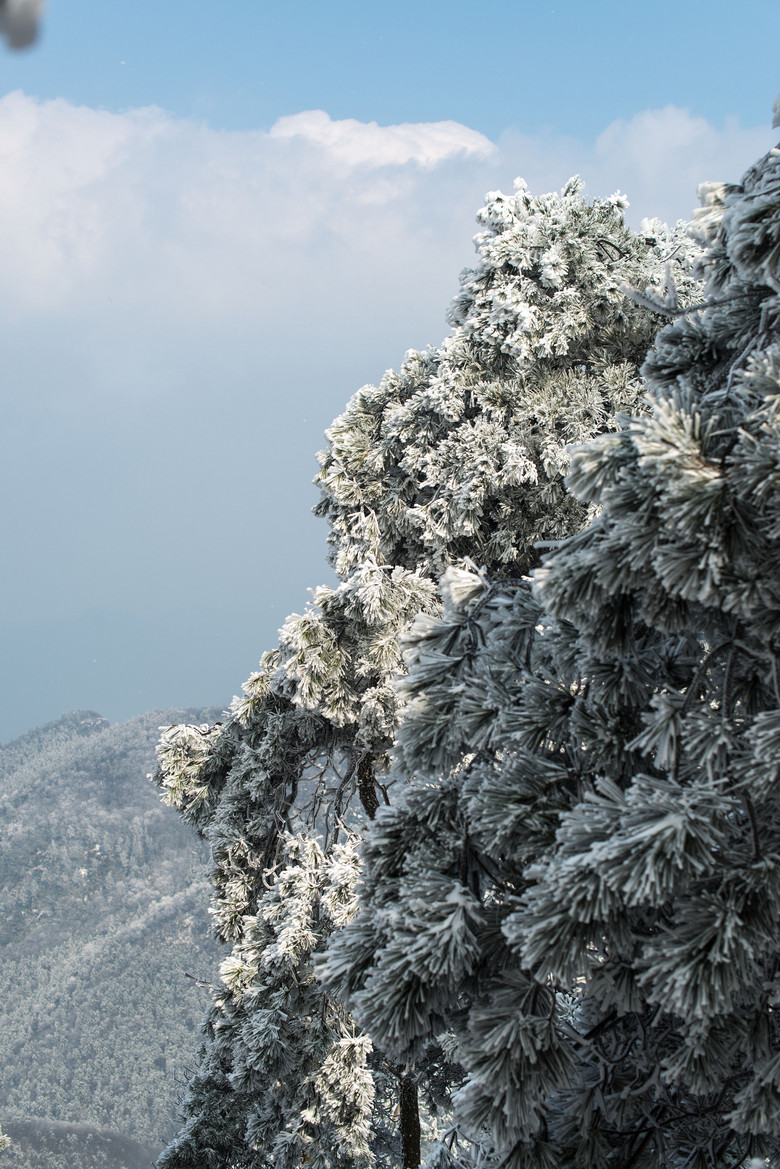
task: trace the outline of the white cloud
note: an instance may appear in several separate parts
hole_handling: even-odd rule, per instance
[[[425,208],[424,192],[432,171],[450,165],[453,184],[474,179],[477,164],[497,149],[481,135],[455,123],[382,127],[350,121],[335,122],[319,111],[282,119],[268,132],[229,133],[177,119],[154,108],[119,114],[73,106],[62,100],[41,103],[17,91],[0,100],[0,249],[5,260],[0,275],[0,292],[18,319],[40,312],[71,315],[81,309],[105,315],[110,302],[148,317],[266,320],[295,312],[305,294],[326,294],[331,301],[338,285],[395,278],[418,249],[415,232],[426,235],[430,257],[438,260],[441,240],[450,244],[453,220],[447,208]],[[461,234],[466,240],[478,195],[471,195],[472,208],[461,217]]]
[[[699,184],[706,180],[738,181],[748,166],[773,145],[776,139],[767,120],[766,127],[745,129],[734,120],[727,121],[723,128],[715,128],[704,118],[673,106],[642,112],[628,121],[616,120],[608,126],[595,142],[594,163],[596,172],[617,176],[621,172],[620,184],[635,203],[641,201],[646,214],[671,219],[688,217],[697,203],[696,193]]]
[[[332,120],[326,112],[317,110],[279,118],[269,132],[269,137],[283,140],[301,138],[324,149],[335,161],[353,167],[362,165],[371,167],[403,165],[413,161],[424,167],[432,167],[459,154],[484,159],[495,152],[496,146],[483,135],[453,121],[433,123],[410,123],[381,127],[376,122],[362,123],[354,119]]]
[[[41,662],[44,676],[69,678],[85,625],[72,622],[91,608],[123,610],[133,628],[151,612],[180,614],[146,626],[149,637],[118,635],[104,675],[123,679],[133,704],[120,708],[83,690],[62,703],[128,714],[160,701],[202,701],[215,691],[149,692],[149,680],[165,678],[191,641],[203,675],[224,667],[225,686],[237,686],[286,613],[306,603],[305,587],[323,580],[322,526],[307,516],[316,496],[309,486],[323,430],[358,386],[400,362],[406,348],[440,342],[459,269],[473,258],[474,217],[486,190],[506,188],[521,174],[535,192],[558,187],[573,173],[581,173],[591,194],[629,193],[632,223],[647,215],[688,217],[701,179],[736,179],[773,140],[771,130],[716,126],[679,108],[651,111],[611,124],[595,142],[507,133],[495,144],[455,122],[381,127],[309,112],[282,119],[269,131],[222,132],[151,109],[114,113],[12,93],[0,100],[0,341],[5,452],[0,471],[0,541],[14,552],[0,592],[0,617],[9,629],[53,614],[66,623],[58,652],[49,628],[41,626],[37,659],[25,634],[22,658]],[[217,666],[217,649],[230,627],[244,666]],[[194,643],[188,607],[218,615]]]
[[[363,327],[367,317],[392,311],[403,294],[406,313],[421,312],[425,295],[441,297],[434,319],[441,320],[460,265],[468,260],[475,213],[486,188],[509,186],[518,172],[536,189],[550,189],[578,170],[596,195],[622,188],[631,198],[633,221],[653,213],[670,219],[691,214],[698,182],[711,176],[734,178],[772,141],[770,129],[746,130],[733,123],[720,128],[673,106],[612,123],[594,143],[506,134],[498,144],[454,121],[380,127],[311,111],[282,118],[267,132],[224,132],[175,118],[156,108],[118,114],[74,106],[63,100],[41,102],[17,92],[0,99],[0,289],[9,319],[28,320],[41,313],[58,318],[121,321],[123,312],[151,325],[221,321],[232,328],[305,329],[300,310],[308,306],[313,317],[339,329],[339,304]]]
[[[656,216],[669,222],[689,218],[697,203],[698,184],[714,178],[737,182],[748,167],[777,141],[767,119],[766,127],[743,128],[733,119],[720,128],[684,109],[668,106],[662,109],[644,111],[627,120],[616,119],[590,144],[571,138],[546,138],[527,136],[510,130],[499,142],[502,159],[511,159],[533,190],[560,186],[571,174],[580,173],[585,181],[588,194],[605,195],[619,189],[628,195],[630,201],[629,222],[636,226],[642,218]]]

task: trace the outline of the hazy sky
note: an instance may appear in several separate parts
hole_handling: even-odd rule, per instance
[[[524,2],[288,3],[236,0],[224,8],[181,0],[50,0],[40,45],[22,54],[0,50],[0,337],[5,435],[2,464],[4,572],[0,583],[0,637],[3,665],[0,741],[74,707],[90,707],[115,720],[158,706],[230,702],[287,613],[305,606],[308,587],[328,580],[322,523],[309,516],[321,433],[355,390],[400,362],[406,349],[440,342],[459,270],[471,260],[475,213],[485,193],[522,175],[534,190],[550,189],[580,171],[591,194],[629,193],[631,219],[689,217],[701,179],[734,179],[774,141],[770,108],[780,86],[778,1],[557,4],[554,8]]]

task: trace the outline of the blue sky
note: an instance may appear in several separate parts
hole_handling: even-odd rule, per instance
[[[220,7],[183,0],[110,0],[50,0],[43,41],[37,53],[4,62],[5,86],[116,111],[154,103],[179,116],[205,119],[215,128],[242,130],[268,128],[278,117],[304,109],[323,108],[333,117],[385,123],[457,120],[493,138],[512,126],[529,133],[593,135],[615,118],[668,103],[688,108],[716,122],[735,114],[747,124],[760,124],[766,117],[767,84],[771,90],[777,57],[778,10],[775,0],[746,0],[737,5],[719,0],[654,0],[652,6],[604,0],[593,3],[531,3],[526,0],[421,0],[388,4],[237,1]]]
[[[310,484],[323,431],[357,388],[400,362],[406,349],[441,341],[459,270],[471,260],[474,217],[485,192],[522,175],[536,191],[561,185],[571,173],[582,172],[591,194],[629,193],[632,224],[644,216],[689,217],[701,179],[732,179],[775,142],[770,109],[780,85],[776,56],[780,10],[772,3],[555,4],[277,5],[237,0],[226,11],[188,2],[50,0],[39,46],[19,54],[0,49],[0,336],[5,443],[0,478],[6,570],[0,582],[0,649],[4,663],[0,741],[74,707],[92,707],[114,720],[158,706],[230,702],[287,613],[305,606],[308,587],[327,581],[323,525],[308,514],[317,494]]]

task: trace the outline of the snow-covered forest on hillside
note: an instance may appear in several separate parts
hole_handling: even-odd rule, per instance
[[[491,192],[479,214],[476,266],[464,272],[441,347],[407,353],[399,370],[360,390],[329,429],[317,479],[338,585],[318,588],[308,609],[289,618],[226,717],[213,725],[171,725],[162,735],[156,779],[166,800],[209,841],[215,931],[230,948],[205,1026],[200,1065],[187,1087],[183,1127],[159,1161],[160,1169],[385,1166],[622,1169],[764,1165],[780,1159],[780,773],[780,150],[771,150],[737,183],[706,183],[691,225],[626,227],[622,198],[586,200],[576,179],[554,194]]]
[[[156,711],[114,727],[92,711],[75,712],[0,747],[0,976],[4,988],[0,1005],[0,1118],[11,1143],[0,1159],[10,1169],[147,1169],[176,1130],[177,1097],[197,1054],[197,1029],[209,994],[199,983],[216,969],[220,953],[210,936],[204,845],[159,800],[144,776],[153,765],[160,724],[176,719],[217,718],[218,709]]]

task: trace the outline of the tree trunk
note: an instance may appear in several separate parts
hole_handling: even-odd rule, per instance
[[[406,1072],[401,1076],[399,1088],[400,1100],[400,1123],[402,1142],[403,1169],[418,1169],[421,1157],[421,1135],[416,1078],[412,1072]]]
[[[358,764],[358,793],[362,804],[370,820],[374,820],[379,804],[379,799],[376,792],[374,773],[371,758],[366,754],[360,760]]]

